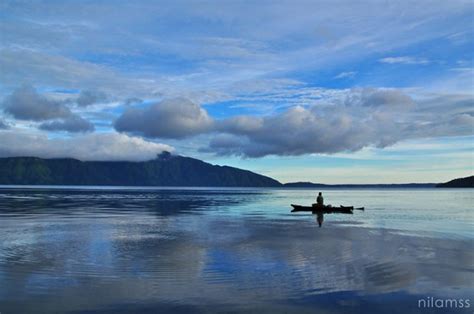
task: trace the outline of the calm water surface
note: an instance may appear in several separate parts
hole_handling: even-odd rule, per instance
[[[363,313],[445,313],[472,313],[474,306],[474,235],[473,194],[471,189],[347,190],[322,190],[327,204],[365,206],[366,210],[349,215],[326,215],[321,229],[310,213],[291,214],[289,204],[311,204],[316,196],[316,190],[249,189],[57,188],[25,188],[1,187],[0,195],[0,313],[6,313],[183,312],[200,312]],[[430,298],[470,300],[470,307],[418,308],[419,300]]]

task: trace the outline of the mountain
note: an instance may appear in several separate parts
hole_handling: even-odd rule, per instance
[[[332,185],[308,182],[296,182],[282,184],[276,180],[253,172],[232,167],[213,165],[194,158],[179,156],[164,152],[153,160],[141,162],[117,161],[82,161],[70,158],[50,159],[45,159],[34,157],[20,157],[0,158],[0,184],[7,185],[99,185],[122,186],[169,186],[258,187],[311,188],[421,188],[442,187],[474,187],[474,176],[457,179],[437,185],[429,183],[421,184],[336,184]]]
[[[448,188],[474,188],[474,176],[470,176],[468,177],[455,179],[445,183],[438,184],[437,187]]]
[[[166,152],[159,155],[156,159],[143,162],[113,161],[81,161],[69,158],[57,159],[45,159],[34,157],[22,157],[0,158],[0,184],[19,185],[103,185],[126,186],[204,186],[227,187],[280,187],[281,183],[271,178],[245,170],[226,166],[213,165],[197,159],[170,154]]]
[[[417,183],[395,184],[330,184],[326,184],[307,182],[294,182],[292,183],[287,183],[283,184],[283,187],[294,188],[433,188],[437,185],[434,183]]]

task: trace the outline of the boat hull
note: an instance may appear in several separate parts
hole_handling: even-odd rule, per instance
[[[291,204],[292,208],[294,209],[290,212],[303,212],[322,213],[327,214],[334,213],[353,214],[353,211],[354,207],[352,206],[341,206],[337,207],[327,206],[306,206]]]

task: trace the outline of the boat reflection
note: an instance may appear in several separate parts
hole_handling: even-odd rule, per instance
[[[320,228],[321,226],[322,228],[322,226],[324,219],[324,214],[321,212],[317,212],[316,215],[316,220]]]

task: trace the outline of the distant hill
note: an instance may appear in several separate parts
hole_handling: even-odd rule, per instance
[[[125,186],[200,186],[229,187],[280,187],[281,183],[271,178],[245,170],[231,167],[214,165],[192,158],[172,155],[168,153],[159,154],[157,159],[143,162],[113,161],[81,161],[74,159],[45,159],[34,157],[22,157],[0,158],[0,184],[9,185],[102,185]]]
[[[455,179],[445,183],[438,184],[437,187],[446,188],[474,188],[474,176],[470,176],[468,177]]]
[[[287,183],[283,184],[283,187],[292,188],[433,188],[437,185],[434,183],[418,183],[396,184],[331,184],[333,185],[328,184],[324,184],[308,182],[295,182],[293,183]]]
[[[324,184],[308,182],[290,182],[292,183],[287,183],[283,184],[284,187],[297,188],[307,188],[326,187],[329,185]]]

